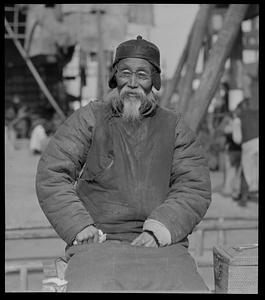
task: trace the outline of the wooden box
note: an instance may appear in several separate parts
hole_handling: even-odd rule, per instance
[[[218,246],[213,248],[214,277],[215,289],[215,293],[231,293],[254,294],[258,293],[258,247],[256,243],[252,245],[229,246]]]

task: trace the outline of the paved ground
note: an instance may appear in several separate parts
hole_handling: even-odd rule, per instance
[[[40,208],[36,197],[34,184],[35,174],[39,156],[32,156],[28,149],[28,141],[24,140],[17,144],[17,150],[12,149],[8,144],[6,145],[5,160],[5,205],[6,229],[18,228],[46,226],[50,225]],[[6,241],[5,245],[6,251],[6,260],[22,258],[35,258],[47,255],[55,257],[63,253],[65,244],[60,239],[48,240],[22,241]],[[221,184],[222,176],[220,173],[216,172],[211,174],[213,192],[212,203],[205,217],[258,217],[258,205],[250,202],[246,208],[239,207],[230,197],[225,197],[217,193]],[[230,234],[228,238],[228,243],[253,243],[257,242],[257,232],[252,231],[236,232]],[[17,275],[6,276],[6,291],[14,291],[19,290],[19,283]],[[34,273],[30,275],[30,289],[34,291],[39,290],[41,286],[42,274],[38,273]],[[213,288],[213,274],[212,269],[206,268],[201,268],[200,271],[206,282],[211,289]],[[213,245],[217,243],[215,235],[209,234],[206,241],[206,246],[211,250]],[[190,241],[191,246],[194,245],[195,239],[192,234]]]

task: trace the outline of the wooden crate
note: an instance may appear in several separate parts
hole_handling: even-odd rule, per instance
[[[214,277],[215,287],[215,293],[231,293],[254,294],[258,293],[258,247],[256,243],[252,245],[240,245],[227,247],[223,246],[218,246],[213,248]]]
[[[66,292],[67,285],[67,281],[64,278],[65,272],[67,267],[67,263],[63,258],[59,257],[57,259],[49,261],[44,261],[43,263],[44,279],[42,282],[42,291],[45,292]]]

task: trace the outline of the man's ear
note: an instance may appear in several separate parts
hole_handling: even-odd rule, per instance
[[[112,72],[111,73],[110,78],[108,83],[110,88],[113,89],[117,87],[116,76],[116,68],[113,68]]]
[[[153,71],[152,77],[152,81],[153,85],[156,90],[160,90],[161,86],[161,78],[159,73],[155,71],[154,73]]]

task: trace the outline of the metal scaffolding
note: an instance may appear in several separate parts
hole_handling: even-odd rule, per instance
[[[5,7],[5,12],[12,12],[5,17],[5,36],[13,40],[17,49],[26,63],[28,67],[38,84],[41,90],[46,97],[61,119],[63,120],[66,118],[64,113],[58,105],[41,77],[39,73],[24,49],[19,39],[19,36],[23,36],[24,41],[25,39],[25,29],[23,35],[19,33],[19,28],[23,25],[19,20],[19,8],[17,4],[12,7]],[[7,20],[7,16],[9,18],[12,17],[11,22]],[[23,23],[24,28],[26,23]]]

